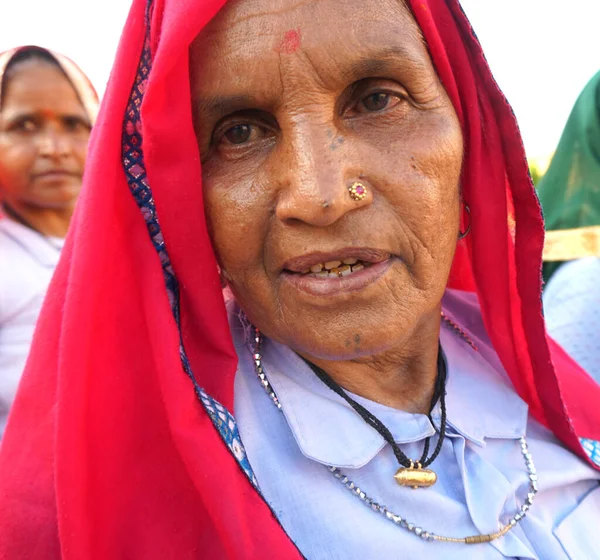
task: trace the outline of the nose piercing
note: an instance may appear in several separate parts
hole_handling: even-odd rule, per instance
[[[351,198],[356,201],[360,201],[366,198],[367,194],[367,189],[361,182],[355,182],[348,188]]]

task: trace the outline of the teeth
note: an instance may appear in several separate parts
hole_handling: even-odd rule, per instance
[[[301,274],[307,274],[311,273],[320,278],[327,278],[344,277],[363,269],[368,265],[360,262],[354,258],[350,258],[343,261],[331,261],[324,263],[315,264],[308,269],[301,271]]]
[[[332,273],[334,273],[338,276],[343,276],[348,274],[351,273],[351,267],[347,266],[343,266],[341,267],[337,267],[329,271]]]

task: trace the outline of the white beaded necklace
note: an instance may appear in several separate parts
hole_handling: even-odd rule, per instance
[[[509,521],[506,525],[501,525],[499,530],[493,533],[462,537],[449,537],[438,535],[413,524],[406,519],[392,512],[385,506],[378,503],[370,497],[336,467],[330,466],[326,467],[332,474],[345,488],[356,496],[368,507],[399,527],[408,531],[426,541],[436,541],[466,544],[475,544],[491,542],[503,536],[515,527],[527,514],[532,505],[538,490],[537,473],[525,437],[521,437],[519,441],[522,453],[529,476],[529,491],[525,500],[515,515]],[[253,355],[255,371],[259,380],[273,404],[282,412],[282,406],[268,379],[262,363],[261,349],[262,345],[262,335],[258,329],[254,328],[254,350]],[[456,326],[444,316],[444,321],[449,322],[456,331]],[[462,336],[474,347],[467,337]]]

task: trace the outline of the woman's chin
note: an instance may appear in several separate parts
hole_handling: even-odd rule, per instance
[[[358,360],[380,355],[385,353],[396,347],[402,336],[402,325],[383,322],[378,328],[365,328],[361,325],[353,322],[348,325],[342,326],[319,324],[308,330],[301,329],[286,333],[285,340],[279,340],[307,359],[338,361]]]
[[[64,210],[70,209],[74,206],[80,191],[80,186],[76,187],[70,186],[62,186],[51,189],[47,189],[43,192],[39,193],[29,199],[29,205],[41,209]]]

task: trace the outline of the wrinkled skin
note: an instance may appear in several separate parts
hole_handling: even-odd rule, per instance
[[[0,116],[0,198],[20,216],[45,234],[64,236],[81,186],[91,126],[87,115],[72,85],[60,69],[45,61],[31,59],[17,64],[10,71],[3,94]]]
[[[417,26],[407,8],[397,1],[323,0],[312,2],[257,0],[231,1],[199,36],[191,48],[192,105],[204,179],[205,208],[213,243],[223,274],[242,308],[261,331],[321,366],[345,388],[385,404],[419,412],[427,409],[435,377],[440,306],[457,241],[460,203],[459,182],[463,151],[462,134],[456,114],[435,72]],[[366,286],[319,296],[298,288],[284,271],[292,259],[316,253],[332,253],[357,246],[392,256],[384,273]],[[358,179],[369,189],[366,199],[357,202],[349,196],[348,187]]]

